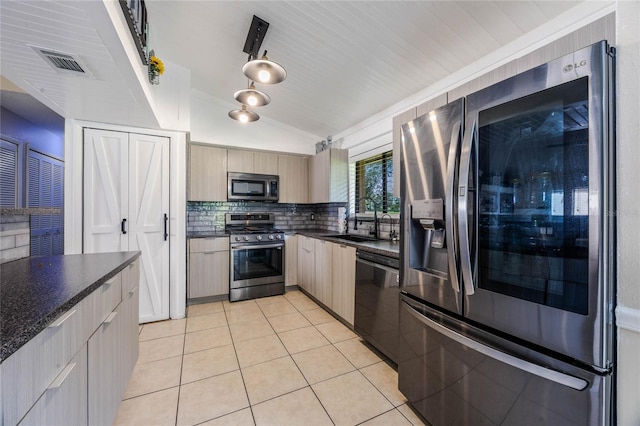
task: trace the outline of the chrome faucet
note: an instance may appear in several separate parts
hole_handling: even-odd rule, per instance
[[[374,227],[373,232],[369,232],[374,236],[374,238],[378,239],[378,227],[377,212],[377,208],[376,203],[372,198],[368,197],[363,197],[359,199],[359,202],[370,200],[374,207]],[[366,209],[366,204],[365,206],[365,211]]]

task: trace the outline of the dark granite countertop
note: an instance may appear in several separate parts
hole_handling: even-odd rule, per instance
[[[37,215],[58,214],[62,214],[62,208],[49,207],[49,208],[40,207],[32,208],[0,208],[0,215]]]
[[[362,250],[395,258],[399,258],[400,245],[399,241],[393,242],[390,240],[374,240],[362,242],[349,241],[334,237],[335,235],[339,235],[339,233],[332,231],[313,229],[296,230],[295,234],[298,234],[346,245]]]
[[[224,237],[228,237],[229,235],[223,230],[213,230],[209,231],[193,231],[187,232],[186,237],[189,238],[201,238]]]
[[[105,282],[111,278],[140,256],[140,251],[126,252],[30,257],[2,264],[0,268],[0,361],[4,361],[63,313],[74,306]]]

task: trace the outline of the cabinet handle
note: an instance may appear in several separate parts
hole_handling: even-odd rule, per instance
[[[112,311],[103,322],[103,324],[109,324],[114,320],[118,313],[118,311]]]
[[[134,288],[129,291],[129,295],[132,296],[137,291],[138,287],[139,286],[135,286]]]
[[[168,235],[168,216],[165,212],[164,217],[164,241],[167,241]]]
[[[126,228],[126,218],[123,218],[121,222],[121,230],[122,234],[126,234],[127,233]]]
[[[73,310],[68,312],[49,325],[48,328],[57,328],[61,326],[64,322],[74,314],[75,314],[77,310],[75,309]]]
[[[59,388],[64,382],[71,372],[76,365],[76,363],[72,363],[74,364],[68,364],[63,370],[50,385],[47,390],[51,390]]]

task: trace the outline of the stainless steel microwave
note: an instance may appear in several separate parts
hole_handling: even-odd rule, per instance
[[[232,172],[228,172],[228,201],[262,201],[277,202],[279,198],[279,176],[275,175],[270,175]]]

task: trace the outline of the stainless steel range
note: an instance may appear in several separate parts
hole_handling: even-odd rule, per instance
[[[284,232],[274,228],[275,218],[274,213],[226,213],[225,218],[225,229],[230,237],[230,302],[282,294],[284,293]]]

